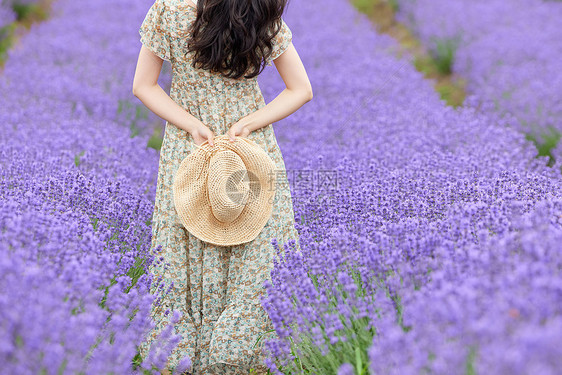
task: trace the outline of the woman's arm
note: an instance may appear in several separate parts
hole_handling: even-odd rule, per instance
[[[295,112],[306,103],[313,99],[312,87],[303,64],[292,42],[283,53],[273,61],[286,86],[286,88],[273,100],[265,106],[239,120],[227,131],[232,142],[235,135],[240,135],[245,136],[251,132],[280,120]]]
[[[209,139],[209,144],[213,146],[213,140],[214,136],[211,130],[198,119],[192,115],[175,102],[159,85],[157,81],[162,68],[163,60],[143,45],[140,51],[133,82],[132,92],[145,106],[157,115],[171,124],[175,125],[188,132],[192,135],[196,144],[200,144],[205,140]]]

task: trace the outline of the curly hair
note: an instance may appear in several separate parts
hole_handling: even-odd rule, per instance
[[[243,76],[248,79],[259,75],[265,67],[266,63],[272,52],[273,45],[272,41],[280,30],[282,25],[281,16],[286,6],[287,0],[198,0],[197,5],[197,16],[195,21],[191,24],[187,41],[187,53],[194,52],[193,67],[217,72],[226,77],[237,79]]]

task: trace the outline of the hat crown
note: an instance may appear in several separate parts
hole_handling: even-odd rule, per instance
[[[228,149],[216,151],[212,156],[209,163],[207,186],[208,195],[212,213],[220,222],[229,223],[236,219],[242,212],[248,201],[251,195],[251,183],[249,175],[245,165],[243,161],[238,154]]]
[[[238,137],[231,143],[227,134],[216,136],[214,145],[210,146],[207,141],[200,145],[194,145],[197,149],[187,155],[181,163],[174,178],[173,190],[174,194],[174,204],[183,225],[194,236],[204,241],[221,246],[230,246],[249,242],[257,237],[271,217],[277,184],[276,179],[272,177],[276,165],[264,148],[251,139]]]

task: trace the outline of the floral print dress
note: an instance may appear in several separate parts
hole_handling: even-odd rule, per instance
[[[172,316],[171,311],[179,310],[183,316],[174,326],[175,332],[183,337],[168,359],[170,372],[188,355],[192,363],[190,374],[248,374],[252,368],[259,373],[265,372],[263,342],[274,335],[272,322],[261,305],[260,297],[265,291],[263,284],[270,275],[276,253],[271,239],[276,239],[282,252],[289,248],[301,252],[297,232],[294,225],[293,207],[284,162],[271,124],[250,133],[248,137],[267,151],[275,163],[278,186],[271,217],[257,238],[244,244],[232,246],[216,246],[200,240],[188,232],[181,223],[174,206],[172,189],[174,176],[181,162],[195,148],[191,134],[167,122],[160,154],[158,178],[153,218],[151,251],[155,256],[155,261],[150,270],[157,280],[160,276],[165,289],[170,288],[158,307],[153,306],[152,314],[156,327],[138,349],[144,359],[151,345]],[[197,9],[183,0],[156,0],[149,10],[140,28],[141,42],[156,55],[171,63],[173,73],[170,95],[174,101],[210,128],[216,136],[223,134],[239,119],[266,105],[256,79],[232,79],[191,67],[192,56],[184,51],[188,26],[195,20]],[[267,64],[284,52],[292,40],[292,33],[283,19],[282,28],[274,38],[273,52]],[[282,246],[292,239],[295,247]]]

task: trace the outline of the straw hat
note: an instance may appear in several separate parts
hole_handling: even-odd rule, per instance
[[[277,186],[274,174],[275,164],[266,151],[253,141],[244,137],[235,137],[235,142],[230,142],[227,133],[216,137],[213,147],[205,140],[195,151],[190,153],[181,163],[174,178],[173,191],[174,203],[181,222],[190,233],[202,240],[216,245],[227,246],[236,245],[251,241],[257,237],[271,216],[274,198]]]

